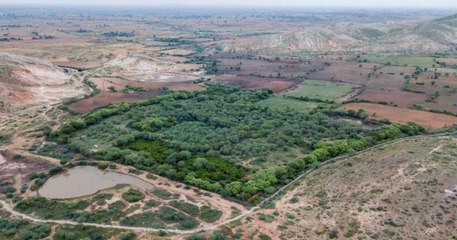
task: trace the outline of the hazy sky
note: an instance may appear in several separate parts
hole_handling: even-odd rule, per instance
[[[204,6],[222,5],[227,6],[293,6],[316,7],[358,7],[403,8],[457,8],[457,0],[13,0],[0,0],[0,4],[55,4],[98,5],[130,5],[134,6],[143,5],[181,5]]]

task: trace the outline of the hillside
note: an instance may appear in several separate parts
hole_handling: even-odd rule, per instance
[[[376,239],[450,239],[457,236],[455,222],[457,182],[457,163],[455,159],[457,152],[457,137],[425,137],[420,139],[397,143],[381,149],[375,150],[324,166],[309,173],[294,190],[290,191],[277,202],[275,209],[262,210],[260,215],[273,216],[274,220],[270,223],[256,219],[252,229],[257,229],[276,239],[327,239],[331,238]]]
[[[66,98],[80,96],[85,93],[82,83],[74,79],[70,75],[59,68],[45,61],[35,58],[11,54],[0,54],[0,64],[2,67],[0,70],[0,101],[7,104],[33,104],[47,102],[52,102]]]
[[[286,53],[291,51],[316,52],[328,51],[330,52],[353,51],[376,52],[397,52],[430,53],[448,51],[455,51],[455,46],[457,43],[457,18],[453,15],[448,17],[418,22],[416,21],[409,21],[373,23],[332,22],[319,26],[306,26],[296,32],[296,29],[275,34],[253,38],[238,43],[233,45],[225,45],[224,49],[229,50],[243,51],[243,49],[249,49],[258,51],[265,54],[275,52]]]

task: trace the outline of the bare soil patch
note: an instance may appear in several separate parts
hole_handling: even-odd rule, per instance
[[[373,72],[375,66],[380,66],[379,64],[363,63],[346,62],[332,61],[328,61],[326,66],[321,70],[312,72],[307,76],[311,79],[322,80],[337,80],[349,83],[362,84],[367,82],[369,78],[369,74]]]
[[[157,91],[145,91],[137,93],[133,93],[129,94],[117,92],[104,92],[99,95],[83,99],[68,105],[68,108],[81,113],[86,113],[100,107],[107,106],[105,105],[124,102],[128,103],[129,102],[133,102],[157,96],[161,93]]]
[[[382,119],[387,119],[391,121],[396,123],[400,123],[404,124],[410,122],[414,122],[429,129],[438,129],[452,126],[457,124],[457,117],[441,114],[422,111],[404,108],[401,108],[377,104],[367,103],[353,103],[342,106],[343,109],[350,110],[357,110],[362,109],[366,110],[369,114],[370,118],[379,120]]]
[[[79,69],[85,70],[95,68],[102,66],[102,65],[100,62],[96,61],[57,61],[52,63],[60,67],[65,67]]]

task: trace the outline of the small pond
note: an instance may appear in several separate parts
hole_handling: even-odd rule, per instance
[[[49,178],[39,190],[40,196],[53,199],[69,199],[92,195],[101,190],[112,188],[118,185],[130,185],[145,190],[151,189],[155,186],[138,178],[124,174],[108,171],[104,171],[100,170],[96,167],[88,166],[78,166],[73,168],[72,168],[65,172]]]

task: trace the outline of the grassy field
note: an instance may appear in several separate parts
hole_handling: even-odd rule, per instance
[[[309,112],[318,106],[318,103],[312,102],[307,102],[299,100],[285,98],[281,96],[275,96],[270,98],[269,98],[260,102],[259,104],[263,106],[268,107],[274,110],[285,111],[289,109],[302,113],[307,113]]]
[[[298,88],[285,94],[288,96],[295,97],[306,97],[325,100],[336,100],[341,97],[353,90],[353,85],[342,83],[338,83],[326,81],[312,80],[305,80]]]
[[[435,63],[436,65],[435,60],[433,57],[423,56],[408,56],[396,57],[377,55],[364,55],[357,59],[359,61],[365,61],[372,63],[387,64],[391,63],[389,64],[400,66],[412,66],[416,67],[427,68],[432,67]]]
[[[411,56],[413,57],[400,57],[396,59],[396,64],[402,66],[406,65],[411,66],[425,68],[432,67],[435,63],[434,58],[432,57],[415,57]]]

